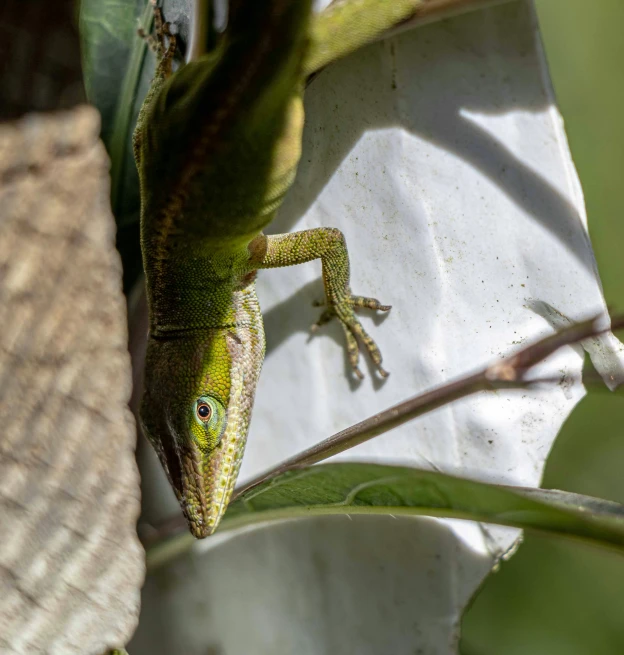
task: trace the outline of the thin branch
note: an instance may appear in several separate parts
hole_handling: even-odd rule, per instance
[[[527,375],[531,368],[563,346],[578,343],[602,333],[624,327],[624,315],[612,319],[611,328],[605,328],[604,316],[600,315],[589,320],[574,324],[554,334],[535,342],[507,358],[498,361],[478,371],[432,389],[400,403],[342,431],[285,461],[240,487],[234,493],[233,500],[269,479],[288,471],[312,465],[357,446],[413,419],[451,402],[484,390],[511,389],[523,389],[540,384],[558,382],[551,378],[528,379]],[[144,545],[151,546],[162,541],[185,527],[185,519],[181,515],[168,519],[155,528],[148,528],[150,534],[145,534]]]
[[[553,381],[549,379],[525,379],[529,369],[563,346],[579,342],[607,331],[601,315],[581,323],[578,323],[525,347],[513,356],[486,367],[478,372],[444,384],[392,407],[342,431],[285,461],[235,490],[233,500],[267,480],[288,471],[312,465],[350,449],[448,403],[484,390],[492,390],[504,388],[523,388]],[[614,320],[613,327],[624,326],[624,316]]]

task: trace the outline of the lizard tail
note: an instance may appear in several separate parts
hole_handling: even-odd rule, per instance
[[[177,184],[166,186],[177,189],[177,199],[171,198],[168,204],[179,204],[197,171],[206,169],[206,164],[224,143],[229,144],[231,125],[239,121],[247,108],[257,106],[259,97],[270,94],[279,103],[282,96],[292,91],[293,84],[300,78],[308,36],[308,28],[311,12],[311,0],[231,0],[228,26],[217,55],[207,55],[182,67],[167,82],[153,100],[144,123],[147,134],[141,139],[143,151],[140,156],[144,167],[143,175],[149,178],[177,179]],[[170,206],[166,212],[176,214],[176,207]]]

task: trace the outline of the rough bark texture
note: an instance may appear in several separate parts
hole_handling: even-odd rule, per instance
[[[140,587],[144,576],[144,557],[134,529],[139,510],[139,485],[134,456],[135,426],[127,405],[131,389],[130,363],[127,348],[126,311],[121,288],[121,267],[114,245],[114,224],[109,205],[108,160],[98,137],[99,119],[94,109],[84,107],[54,116],[29,116],[16,123],[0,126],[0,466],[0,652],[10,654],[96,654],[128,642],[138,619]]]

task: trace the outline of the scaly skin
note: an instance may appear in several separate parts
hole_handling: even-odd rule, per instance
[[[338,43],[340,54],[359,46],[413,10],[417,1],[395,0],[392,11],[369,0],[346,0],[336,6],[339,17],[354,8],[376,18],[365,30],[331,31],[323,20],[310,27],[310,0],[230,0],[228,29],[216,53],[199,58],[171,74],[175,41],[156,9],[158,65],[154,81],[141,110],[134,137],[134,150],[141,182],[141,237],[150,317],[141,418],[144,431],[155,448],[171,482],[193,534],[200,539],[213,533],[229,503],[240,467],[265,346],[263,324],[254,284],[257,269],[292,265],[321,258],[327,305],[317,326],[336,316],[344,329],[351,364],[358,377],[358,339],[364,345],[383,377],[380,351],[356,318],[354,307],[387,311],[377,300],[352,295],[349,286],[349,260],[343,236],[337,229],[325,228],[269,237],[262,234],[292,184],[301,152],[303,121],[302,90],[311,67],[306,52],[323,64],[328,61],[327,49]],[[318,39],[329,32],[325,45]]]

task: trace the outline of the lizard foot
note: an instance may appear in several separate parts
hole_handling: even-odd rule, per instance
[[[347,352],[351,366],[356,377],[361,380],[364,376],[358,366],[359,360],[359,350],[358,341],[362,343],[374,364],[379,374],[383,378],[388,377],[389,373],[383,369],[381,352],[375,342],[365,330],[355,314],[354,308],[365,308],[380,311],[389,311],[392,306],[381,304],[377,299],[360,296],[349,295],[338,302],[330,304],[323,312],[316,323],[312,325],[311,329],[314,333],[318,328],[327,323],[335,317],[339,320],[345,336],[347,345]],[[321,306],[325,304],[316,302],[314,306]]]
[[[147,34],[141,27],[137,31],[138,35],[145,40],[151,51],[155,53],[159,60],[159,68],[164,77],[168,77],[172,72],[172,64],[176,49],[177,43],[176,35],[171,30],[171,26],[169,22],[164,21],[162,10],[157,5],[157,0],[149,0],[153,8],[154,20],[154,34]]]

